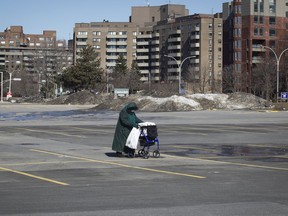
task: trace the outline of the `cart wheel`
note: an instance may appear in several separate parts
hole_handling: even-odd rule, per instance
[[[157,150],[156,149],[153,153],[153,157],[158,158],[160,157],[160,152]]]
[[[142,149],[138,151],[138,155],[139,157],[143,157],[144,155],[144,149],[143,151]]]
[[[143,157],[144,159],[148,159],[150,156],[149,152],[148,151],[144,151],[143,153]]]

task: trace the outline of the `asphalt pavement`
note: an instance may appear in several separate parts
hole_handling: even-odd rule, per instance
[[[149,113],[138,111],[137,116],[143,120],[157,123],[160,146],[160,158],[152,157],[156,146],[151,146],[149,159],[137,156],[133,158],[118,158],[111,149],[118,112],[102,110],[97,112],[92,106],[53,106],[13,104],[0,104],[0,215],[49,216],[67,215],[72,216],[76,215],[135,216],[159,215],[232,216],[259,216],[272,215],[283,216],[288,214],[288,189],[287,185],[288,169],[288,133],[288,112],[271,112],[240,110],[227,110]]]

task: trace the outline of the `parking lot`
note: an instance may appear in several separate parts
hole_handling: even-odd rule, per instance
[[[157,123],[160,143],[160,158],[117,158],[111,149],[111,145],[118,116],[118,112],[85,110],[62,107],[24,107],[14,105],[10,108],[1,106],[0,131],[0,215],[140,215],[224,215],[288,215],[288,189],[287,185],[288,169],[288,146],[287,142],[288,112],[226,111],[207,111],[160,113],[137,113],[138,117],[145,121],[151,121]]]

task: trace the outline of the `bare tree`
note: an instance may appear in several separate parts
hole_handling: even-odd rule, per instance
[[[232,93],[236,92],[236,88],[235,81],[236,78],[233,65],[228,65],[223,68],[222,79],[222,84],[223,92],[226,93]]]
[[[253,88],[255,94],[267,100],[269,100],[275,97],[275,93],[276,89],[275,90],[276,84],[276,73],[275,62],[271,61],[266,62],[264,61],[261,63],[256,65],[256,66],[252,71],[252,90]]]

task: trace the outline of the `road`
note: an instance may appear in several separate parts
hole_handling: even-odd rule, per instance
[[[138,112],[137,116],[143,120],[155,122],[158,127],[161,158],[117,158],[111,148],[118,112],[89,110],[90,106],[37,106],[5,104],[0,106],[0,215],[27,215],[31,216],[82,215],[128,216],[167,215],[184,215],[206,216],[213,215],[230,216],[235,215],[239,216],[288,215],[288,189],[287,185],[288,169],[288,133],[288,112],[263,112],[235,110],[231,111],[208,111],[153,113]]]

